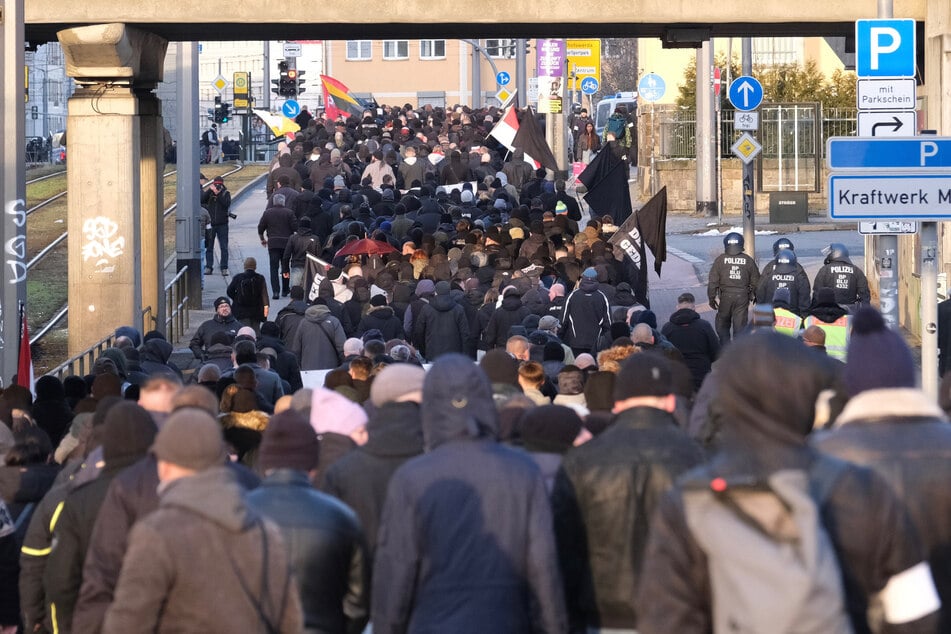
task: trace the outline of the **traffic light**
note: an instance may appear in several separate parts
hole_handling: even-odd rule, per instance
[[[517,43],[516,45],[517,40],[514,39],[510,40],[510,44],[507,48],[505,57],[512,58],[516,57],[517,49]]]
[[[231,107],[230,103],[225,102],[221,104],[221,123],[226,123],[229,121],[231,112],[230,113]]]
[[[283,93],[282,91],[282,96],[293,98],[297,96],[298,80],[298,72],[296,68],[292,68],[287,71],[286,81],[282,85]]]
[[[299,70],[295,72],[297,73],[297,77],[296,94],[299,95],[306,91],[305,90],[304,85],[306,81],[303,77],[306,71]]]
[[[213,121],[216,123],[223,123],[223,107],[221,97],[217,96],[214,100],[213,117]]]
[[[531,42],[528,38],[525,41],[525,53],[526,55],[530,55],[531,51]]]

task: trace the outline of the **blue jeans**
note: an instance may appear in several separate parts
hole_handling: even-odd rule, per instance
[[[217,237],[220,253],[220,270],[228,269],[228,223],[220,225],[212,225],[206,233],[206,267],[210,269],[214,269],[214,247],[215,237]]]

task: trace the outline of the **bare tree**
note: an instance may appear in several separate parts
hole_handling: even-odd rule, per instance
[[[601,40],[602,52],[600,91],[594,95],[594,101],[621,91],[633,91],[637,90],[638,74],[638,54],[637,39],[629,38],[612,38]]]

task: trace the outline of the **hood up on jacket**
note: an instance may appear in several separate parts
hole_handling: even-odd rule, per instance
[[[754,472],[760,471],[754,464],[769,460],[770,450],[796,450],[806,447],[806,437],[813,428],[816,399],[822,391],[833,386],[835,371],[830,360],[814,353],[795,339],[772,331],[761,331],[739,338],[728,347],[719,364],[720,388],[711,406],[713,414],[722,420],[722,445],[726,451],[750,461]],[[766,469],[783,465],[765,465]]]
[[[194,475],[173,481],[160,490],[160,507],[177,507],[191,512],[232,532],[241,532],[250,528],[257,519],[255,515],[251,514],[242,499],[242,490],[235,480],[234,476],[228,466],[215,466],[199,472]]]
[[[492,387],[485,373],[467,357],[454,353],[440,356],[426,376],[423,387],[422,423],[425,448],[431,450],[446,442],[464,439],[486,438],[497,439],[499,427],[498,413],[493,398]]]
[[[163,339],[151,339],[142,345],[142,361],[152,361],[166,364],[174,349],[171,343]]]
[[[313,322],[318,322],[323,320],[328,315],[330,315],[330,310],[326,305],[316,304],[307,308],[305,312],[305,318]]]
[[[700,319],[700,315],[695,310],[688,308],[682,308],[674,312],[670,317],[670,322],[675,325],[680,326],[684,326]]]

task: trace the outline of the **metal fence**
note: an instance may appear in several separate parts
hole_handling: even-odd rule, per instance
[[[758,139],[763,145],[763,158],[791,155],[797,149],[800,156],[824,157],[825,140],[832,136],[855,136],[857,128],[857,108],[825,108],[818,104],[766,104],[760,110],[760,132]],[[695,158],[697,130],[695,109],[676,108],[657,113],[659,134],[658,159]],[[733,110],[723,110],[720,128],[720,151],[723,158],[732,157],[731,147],[737,137],[733,124]]]

